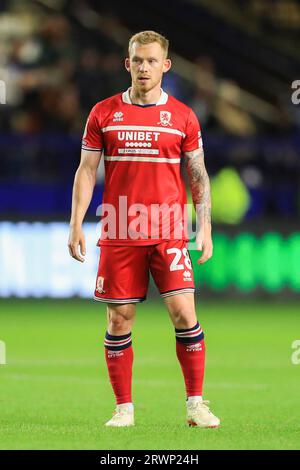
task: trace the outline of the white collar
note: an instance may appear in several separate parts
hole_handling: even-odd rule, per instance
[[[156,106],[166,104],[168,100],[168,95],[161,87],[161,94],[159,99],[156,104]],[[130,93],[131,87],[130,87],[123,93],[122,94],[122,98],[123,102],[128,104],[132,104],[132,102],[130,98]]]

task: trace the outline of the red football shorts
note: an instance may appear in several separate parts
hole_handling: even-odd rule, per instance
[[[183,240],[168,240],[155,245],[141,246],[116,246],[102,245],[100,248],[100,257],[94,297],[96,300],[109,303],[134,303],[141,302],[146,299],[149,281],[149,272],[150,272],[159,290],[161,296],[165,297],[181,293],[194,292],[194,286],[193,271],[191,261],[187,247],[187,242]],[[103,288],[99,288],[102,284]]]

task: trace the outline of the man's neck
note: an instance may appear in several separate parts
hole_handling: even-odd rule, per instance
[[[130,90],[130,99],[132,103],[137,104],[144,105],[151,104],[155,104],[159,101],[162,91],[159,84],[158,86],[151,90],[145,93],[143,93],[139,90],[136,89],[133,84]]]

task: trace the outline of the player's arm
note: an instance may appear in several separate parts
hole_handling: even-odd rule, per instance
[[[72,205],[70,225],[70,231],[68,245],[70,255],[75,259],[83,263],[86,252],[85,239],[82,228],[82,224],[87,210],[90,204],[96,182],[97,169],[99,165],[101,156],[101,151],[92,151],[82,150],[80,164],[76,172],[73,186]]]
[[[213,250],[213,246],[211,232],[211,196],[209,176],[208,176],[205,165],[203,148],[198,148],[196,150],[184,153],[190,188],[195,209],[199,228],[196,237],[197,250],[202,250],[202,256],[198,259],[198,264],[203,263],[212,257]]]

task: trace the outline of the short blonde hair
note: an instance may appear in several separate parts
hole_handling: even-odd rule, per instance
[[[167,38],[160,34],[154,31],[148,30],[150,31],[144,31],[137,33],[131,37],[129,41],[129,45],[128,49],[129,55],[134,42],[136,42],[140,44],[140,45],[149,44],[154,42],[158,42],[161,46],[165,53],[166,58],[168,55],[169,41]]]

